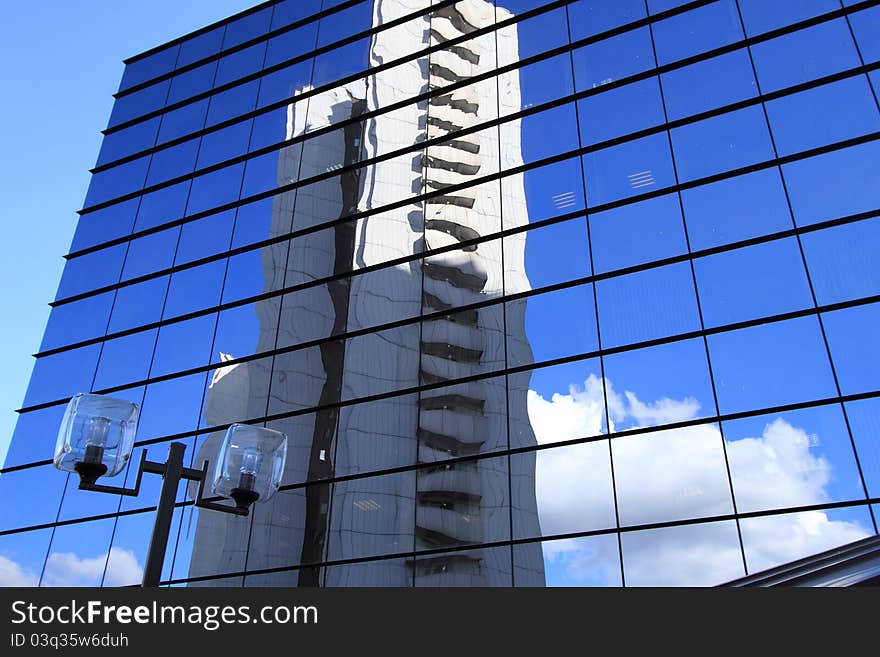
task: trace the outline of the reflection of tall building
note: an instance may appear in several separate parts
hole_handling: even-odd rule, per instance
[[[291,437],[286,482],[312,481],[421,463],[420,470],[288,490],[256,509],[252,523],[218,514],[202,514],[198,520],[189,575],[238,571],[246,564],[249,570],[429,550],[430,556],[286,572],[257,583],[288,585],[406,585],[498,585],[510,582],[510,552],[482,548],[435,551],[509,539],[509,479],[528,491],[518,496],[517,524],[539,535],[534,493],[534,460],[516,459],[517,472],[508,472],[508,457],[449,463],[445,461],[506,449],[508,428],[533,439],[526,409],[527,375],[508,391],[504,376],[443,386],[443,382],[471,378],[504,363],[506,347],[530,355],[524,327],[524,304],[498,304],[455,312],[459,308],[529,288],[524,269],[524,234],[507,239],[503,256],[499,240],[453,247],[500,231],[503,206],[506,229],[527,222],[522,178],[503,188],[496,182],[456,190],[456,186],[521,164],[518,121],[453,137],[406,156],[389,159],[274,197],[271,237],[432,192],[432,198],[311,233],[263,249],[263,268],[267,289],[289,287],[429,250],[451,249],[417,260],[316,286],[256,303],[261,330],[256,352],[360,330],[397,319],[435,314],[433,318],[395,328],[322,344],[216,370],[206,399],[206,417],[210,425],[318,406],[319,410],[273,423]],[[370,52],[373,67],[430,45],[440,47],[423,57],[289,105],[286,136],[292,138],[480,74],[516,57],[517,38],[515,25],[443,49],[443,43],[493,24],[495,9],[485,0],[466,0],[374,35]],[[308,178],[429,139],[439,140],[520,108],[517,76],[483,80],[317,136],[281,150],[278,165],[279,184]],[[429,6],[428,0],[375,0],[374,26]],[[544,583],[540,546],[525,547],[517,571],[518,584]],[[419,393],[337,408],[334,403],[418,385],[437,385]],[[221,436],[215,433],[205,441],[199,457],[210,457]]]

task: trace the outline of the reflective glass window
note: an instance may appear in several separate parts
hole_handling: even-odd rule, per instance
[[[115,294],[112,290],[102,294],[86,297],[77,301],[56,306],[51,309],[46,327],[40,347],[40,352],[96,337],[102,335],[106,329]]]
[[[238,199],[244,167],[244,163],[238,163],[204,174],[193,179],[186,210],[186,214],[189,216],[230,203]]]
[[[206,377],[205,372],[183,376],[147,385],[139,421],[136,442],[148,440],[194,430],[198,423],[198,418]]]
[[[150,156],[145,156],[112,167],[93,174],[87,192],[84,207],[96,205],[130,193],[143,186],[150,160]]]
[[[861,212],[875,210],[880,204],[880,176],[875,165],[880,154],[880,142],[875,141],[782,165],[782,170],[790,196],[795,218],[798,225],[805,225]]]
[[[876,266],[880,255],[880,220],[870,219],[802,235],[802,241],[817,300],[820,305],[874,295],[880,291],[880,269]]]
[[[773,158],[774,153],[763,112],[757,105],[737,111],[676,128],[671,131],[678,173],[682,182],[697,179]]]
[[[120,97],[115,100],[107,127],[113,127],[137,118],[162,108],[165,103],[170,86],[170,80],[167,79],[142,88]]]
[[[294,58],[309,52],[316,47],[316,40],[318,28],[318,22],[313,22],[272,37],[268,42],[264,66],[269,67]]]
[[[696,8],[658,22],[652,26],[658,61],[660,65],[699,54],[739,40],[743,37],[735,0],[721,0]]]
[[[225,30],[225,26],[221,26],[201,34],[188,38],[180,44],[180,52],[177,62],[177,68],[181,68],[189,65],[218,53],[220,50]]]
[[[801,0],[797,2],[765,2],[761,0],[739,0],[740,9],[747,34],[751,36],[789,25],[840,8],[839,3],[834,0]]]
[[[8,535],[0,537],[0,556],[6,565],[6,570],[4,580],[6,586],[35,587],[39,584],[40,574],[43,570],[52,533],[52,529],[39,530]]]
[[[749,572],[758,572],[868,537],[874,533],[867,507],[853,507],[742,519],[740,523],[744,551]]]
[[[127,245],[121,244],[99,250],[69,259],[65,263],[56,298],[61,299],[104,287],[116,283],[119,279],[126,253]]]
[[[46,568],[41,578],[40,587],[64,587],[77,586],[100,587],[107,565],[112,534],[115,522],[112,518],[84,523],[78,523],[60,527],[55,530],[46,563]]]
[[[714,586],[741,577],[745,575],[736,523],[732,521],[725,521],[621,533],[621,544],[625,586]]]
[[[270,6],[237,19],[227,24],[222,46],[224,50],[228,49],[257,37],[261,35],[269,30],[272,15],[273,7]]]
[[[675,180],[667,133],[660,133],[597,151],[583,156],[586,180],[588,204],[592,207],[651,192],[674,184]]]
[[[620,269],[682,254],[688,251],[678,195],[670,194],[598,213],[589,215],[593,259],[597,273]]]
[[[646,128],[665,123],[658,78],[648,78],[619,88],[608,90],[581,100],[578,104],[578,117],[580,125],[582,143],[586,145],[604,141]]]
[[[688,263],[678,263],[596,282],[600,325],[603,347],[609,347],[649,340],[700,329],[700,325],[692,274]]]
[[[878,388],[876,373],[880,367],[880,343],[875,339],[876,329],[880,324],[880,304],[869,304],[822,314],[823,321],[827,336],[832,357],[842,394],[849,394],[872,391]]]
[[[166,104],[171,105],[207,91],[211,89],[219,61],[213,60],[205,64],[179,73],[172,78]]]
[[[247,152],[251,128],[251,121],[243,121],[213,132],[208,133],[202,136],[196,165],[198,169],[206,168],[244,154]]]
[[[271,29],[274,30],[302,20],[312,16],[321,9],[321,0],[283,0],[275,4],[271,22]]]
[[[837,72],[860,64],[853,40],[844,19],[839,18],[756,44],[751,47],[762,92],[766,93]]]
[[[583,218],[576,218],[567,221],[533,229],[527,232],[504,237],[505,278],[505,292],[509,294],[528,289],[534,289],[590,275],[589,247],[587,240],[586,224]],[[524,251],[522,244],[525,239]]]
[[[715,415],[715,407],[705,346],[701,339],[692,339],[604,356],[607,401],[613,429],[617,431],[682,422]],[[680,439],[676,436],[668,436],[673,445]]]
[[[209,99],[202,99],[182,106],[162,114],[157,143],[162,144],[200,130],[204,127],[209,104]]]
[[[235,210],[230,210],[185,223],[181,227],[181,231],[174,262],[176,266],[223,252],[229,248],[235,217]]]
[[[183,217],[191,184],[190,180],[158,189],[144,195],[141,199],[135,224],[135,231],[139,231],[164,224]]]
[[[249,47],[226,55],[219,59],[213,86],[218,87],[247,76],[258,71],[262,68],[267,45],[265,40]]]
[[[2,467],[6,468],[43,461],[49,461],[53,456],[53,446],[51,437],[58,434],[66,407],[63,403],[38,410],[18,414],[6,457]],[[0,478],[9,476],[13,473],[4,473]]]
[[[581,0],[570,5],[568,9],[572,40],[579,40],[614,28],[634,21],[644,17],[646,13],[644,0],[621,0],[611,3],[600,0]]]
[[[210,127],[238,116],[248,113],[256,108],[256,101],[260,86],[260,80],[254,80],[249,82],[235,86],[231,88],[212,95],[205,120],[205,126]]]
[[[60,472],[51,463],[46,465],[3,474],[0,478],[0,492],[8,505],[6,512],[0,516],[0,530],[28,527],[33,525],[55,522],[68,477]],[[51,445],[42,458],[48,459],[52,457]],[[40,557],[41,561],[46,557],[44,552]]]
[[[835,396],[836,391],[817,317],[806,317],[761,325],[708,337],[720,413],[731,413]]]
[[[855,401],[845,404],[846,413],[859,459],[859,463],[867,490],[869,496],[874,498],[880,495],[880,441],[876,440],[880,432],[880,401],[875,398]]]
[[[127,235],[131,232],[138,209],[140,198],[132,198],[80,216],[78,220],[70,251],[73,252]]]
[[[166,302],[162,318],[168,318],[186,314],[208,308],[218,304],[226,271],[226,259],[224,258],[194,267],[176,271],[172,274]]]
[[[671,121],[751,98],[757,96],[757,87],[747,49],[741,49],[664,73],[661,77],[668,116]]]
[[[173,70],[178,56],[179,44],[175,44],[126,64],[120,86],[120,90],[126,89],[145,82]]]
[[[782,156],[859,136],[880,129],[880,114],[866,78],[859,76],[842,80],[768,102],[766,106],[778,152]]]
[[[105,341],[102,348],[94,385],[94,390],[102,390],[147,379],[156,341],[157,329],[152,329]]]
[[[745,512],[819,504],[864,498],[864,491],[843,414],[840,405],[830,405],[732,421],[723,424],[733,487],[738,511]]]
[[[119,131],[110,133],[104,136],[99,154],[97,159],[96,166],[101,166],[118,159],[134,154],[152,147],[155,143],[161,118],[156,117],[132,125]]]
[[[695,259],[694,264],[703,317],[708,328],[812,307],[812,299],[799,247],[795,238],[788,238]]]
[[[190,173],[194,170],[199,150],[200,138],[194,138],[154,152],[150,163],[150,167],[146,182],[147,186],[155,185],[175,179]]]
[[[370,39],[363,39],[335,48],[331,51],[316,56],[314,62],[314,71],[312,79],[312,86],[318,87],[362,71],[368,68],[369,62],[369,49]]]
[[[128,252],[122,276],[122,280],[128,280],[169,268],[172,264],[179,237],[180,227],[179,226],[133,239],[128,245]]]
[[[791,228],[791,217],[778,168],[770,168],[681,191],[691,249],[699,250],[776,232]]]
[[[866,63],[876,62],[880,57],[880,7],[875,6],[849,15],[849,19],[861,55]]]
[[[150,375],[156,377],[186,370],[207,364],[211,342],[213,338],[217,315],[207,315],[188,320],[165,325],[160,328]]]
[[[599,87],[610,82],[644,71],[654,66],[654,57],[648,28],[644,27],[626,32],[573,51],[576,87],[578,91]]]
[[[622,586],[619,557],[618,538],[616,534],[603,535],[518,544],[513,546],[514,560],[514,587],[551,587]]]
[[[109,325],[108,332],[117,332],[155,322],[160,319],[169,280],[168,275],[144,281],[133,285],[127,285],[119,288],[116,293],[116,298]]]
[[[80,392],[90,391],[101,344],[90,345],[38,358],[34,366],[23,403],[23,407],[54,401],[70,397]]]

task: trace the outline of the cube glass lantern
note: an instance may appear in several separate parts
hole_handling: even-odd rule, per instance
[[[255,501],[264,502],[271,498],[279,487],[285,466],[287,446],[287,435],[271,429],[236,423],[229,427],[222,442],[215,468],[212,487],[212,492],[216,495],[233,499],[237,506],[245,508]]]
[[[89,393],[81,393],[74,396],[69,403],[62,420],[55,449],[54,464],[59,469],[79,474],[82,481],[93,483],[102,475],[114,476],[123,469],[131,456],[137,425],[139,410],[138,405],[127,400]]]

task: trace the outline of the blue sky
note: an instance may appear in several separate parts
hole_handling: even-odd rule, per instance
[[[75,226],[75,211],[81,207],[89,179],[88,169],[94,165],[100,146],[100,132],[106,125],[123,68],[122,59],[256,4],[251,0],[152,0],[148,3],[89,0],[71,2],[53,1],[38,3],[12,3],[4,7],[4,21],[0,22],[0,77],[4,84],[5,103],[0,104],[0,122],[4,127],[0,180],[4,205],[4,240],[0,241],[0,276],[6,321],[0,324],[0,360],[4,365],[0,385],[0,458],[2,462],[31,370],[48,315],[48,301],[53,299]],[[51,450],[52,437],[46,437]]]

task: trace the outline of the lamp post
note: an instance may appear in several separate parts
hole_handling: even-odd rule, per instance
[[[143,576],[142,587],[155,587],[159,585],[173,514],[178,486],[181,479],[199,483],[194,506],[246,517],[253,502],[266,502],[278,489],[286,460],[287,440],[285,434],[270,429],[242,424],[232,424],[226,431],[213,472],[211,491],[217,496],[234,500],[234,506],[210,501],[203,496],[208,476],[208,460],[200,470],[184,466],[185,444],[177,442],[170,443],[168,458],[164,463],[148,460],[146,449],[142,452],[134,485],[130,488],[102,485],[95,482],[103,475],[115,476],[120,473],[131,457],[138,420],[138,405],[131,402],[101,395],[82,393],[73,397],[67,407],[59,432],[54,461],[56,468],[79,474],[79,489],[130,496],[138,496],[143,472],[162,475],[163,481]]]

